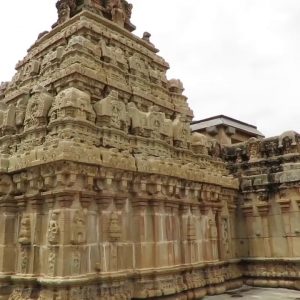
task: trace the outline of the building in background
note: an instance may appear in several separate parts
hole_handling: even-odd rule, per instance
[[[234,144],[246,141],[251,138],[264,138],[264,135],[258,130],[256,126],[249,124],[243,122],[229,117],[224,115],[219,115],[212,117],[192,122],[191,127],[193,132],[198,132],[207,136],[214,138],[222,144]]]

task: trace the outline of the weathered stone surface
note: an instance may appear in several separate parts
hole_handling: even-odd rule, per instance
[[[51,32],[41,34],[24,59],[16,65],[17,73],[9,83],[1,84],[0,93],[0,297],[11,300],[24,299],[54,300],[113,299],[199,299],[207,295],[219,294],[242,285],[245,277],[248,284],[253,285],[299,288],[299,232],[298,165],[299,135],[289,132],[275,139],[251,141],[231,148],[222,149],[218,143],[200,134],[192,134],[189,125],[193,116],[183,93],[184,88],[180,80],[167,80],[166,73],[169,65],[161,58],[149,40],[149,33],[140,39],[130,33],[134,27],[130,22],[131,6],[127,1],[61,1],[57,3],[59,19]]]

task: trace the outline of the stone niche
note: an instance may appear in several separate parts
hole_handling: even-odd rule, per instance
[[[193,115],[187,103],[182,82],[177,79],[167,80],[166,73],[169,66],[150,42],[148,32],[141,39],[130,33],[134,28],[130,21],[132,6],[126,1],[61,1],[57,3],[58,19],[50,33],[43,32],[16,67],[17,72],[11,81],[0,85],[0,298],[4,300],[30,299],[34,300],[163,299],[200,299],[206,295],[219,294],[244,284],[299,288],[299,214],[298,165],[295,161],[299,150],[299,136],[291,131],[273,140],[258,141],[253,140],[235,147],[223,149],[216,141],[199,134],[191,134],[190,125]]]

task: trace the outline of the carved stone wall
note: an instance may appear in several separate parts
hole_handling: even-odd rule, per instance
[[[238,235],[240,247],[240,255],[244,260],[246,283],[252,285],[275,287],[299,288],[300,272],[299,256],[300,242],[300,209],[300,194],[299,190],[300,174],[299,164],[300,144],[300,135],[292,131],[284,133],[280,136],[263,140],[251,139],[247,142],[225,149],[224,158],[229,162],[229,166],[232,172],[241,178],[241,193],[238,203],[238,214],[236,227],[240,229]]]
[[[15,75],[10,82],[1,84],[0,91],[0,298],[5,300],[30,299],[47,300],[146,299],[199,299],[207,295],[219,294],[242,285],[245,279],[248,284],[299,288],[299,215],[298,182],[299,136],[291,131],[278,138],[261,141],[253,140],[232,148],[222,149],[217,142],[197,133],[192,135],[189,126],[193,116],[183,92],[183,84],[177,79],[168,80],[166,76],[168,65],[150,41],[148,32],[140,39],[129,32],[135,27],[130,23],[131,5],[125,1],[62,1],[57,2],[58,20],[51,32],[41,34],[24,59],[18,62]]]
[[[183,92],[181,80],[168,80],[165,75],[169,66],[157,53],[147,34],[141,39],[129,33],[134,27],[130,22],[131,6],[125,1],[57,1],[58,21],[51,32],[41,34],[24,59],[17,63],[15,76],[10,82],[1,85],[0,102],[0,263],[1,299],[77,300],[110,299],[138,299],[167,296],[171,299],[198,299],[206,295],[219,293],[242,284],[242,271],[235,252],[234,212],[238,193],[238,180],[232,177],[220,157],[219,145],[198,134],[192,135],[189,126],[193,116]]]

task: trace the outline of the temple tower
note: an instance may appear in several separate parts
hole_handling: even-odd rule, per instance
[[[241,273],[237,259],[234,213],[237,198],[238,180],[229,175],[226,165],[220,158],[220,145],[200,134],[191,134],[190,125],[193,115],[183,94],[184,89],[180,79],[167,80],[168,63],[158,55],[146,32],[142,39],[131,33],[135,27],[130,21],[132,6],[125,0],[100,1],[92,0],[61,0],[57,2],[58,18],[51,31],[40,34],[24,59],[18,62],[15,75],[10,82],[0,86],[0,298],[12,300],[23,299],[55,300],[140,299],[157,297],[171,299],[198,299],[207,294],[219,293],[242,284]]]

